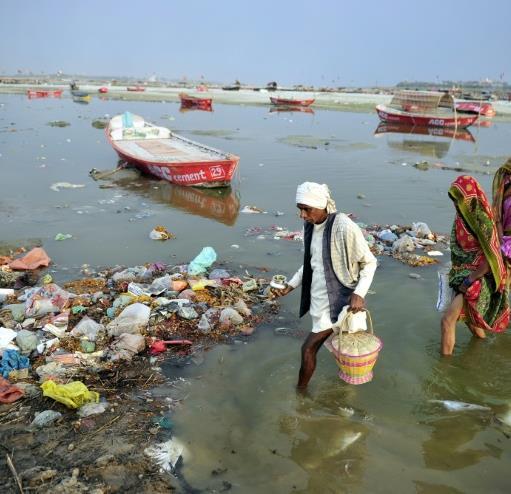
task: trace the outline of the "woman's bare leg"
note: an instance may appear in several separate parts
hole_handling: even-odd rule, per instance
[[[468,324],[468,326],[473,335],[479,338],[484,339],[486,336],[484,329],[475,326],[471,324]]]
[[[463,294],[457,294],[443,315],[441,322],[441,355],[452,355],[455,343],[455,336],[456,324],[463,307]]]

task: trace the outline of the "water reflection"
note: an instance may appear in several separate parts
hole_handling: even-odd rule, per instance
[[[475,142],[475,139],[468,129],[455,129],[435,127],[430,127],[412,126],[395,123],[385,123],[383,122],[379,124],[374,133],[377,137],[384,134],[390,134],[387,140],[387,144],[391,148],[400,150],[414,152],[423,155],[438,158],[443,158],[448,152],[453,140],[460,140],[468,142]],[[425,136],[423,137],[414,137],[412,136]]]
[[[116,178],[113,183],[122,188],[143,195],[158,203],[166,204],[190,214],[214,220],[229,226],[234,225],[238,217],[240,206],[239,193],[230,187],[206,189],[180,186],[163,181],[154,180],[137,174],[134,170],[130,170],[130,175],[125,178]]]
[[[440,359],[433,368],[430,376],[424,383],[426,402],[417,408],[417,412],[422,418],[421,423],[430,429],[430,436],[422,443],[422,454],[426,466],[434,470],[447,471],[459,470],[478,464],[485,458],[501,458],[503,451],[499,439],[492,441],[492,436],[488,437],[488,429],[492,427],[500,428],[495,419],[495,413],[507,403],[511,385],[500,378],[495,378],[494,373],[495,368],[506,364],[509,358],[509,345],[502,341],[498,344],[496,339],[489,342],[471,340],[465,348],[461,350],[460,354],[450,359]],[[489,410],[451,411],[438,402],[430,400],[452,400],[489,407]],[[503,372],[509,377],[510,371]]]
[[[291,106],[273,106],[269,108],[269,113],[273,113],[298,112],[311,114],[315,114],[314,110],[313,109],[309,107]]]
[[[180,113],[184,113],[192,111],[196,111],[213,112],[213,108],[211,107],[189,106],[181,104],[180,108],[179,109]]]

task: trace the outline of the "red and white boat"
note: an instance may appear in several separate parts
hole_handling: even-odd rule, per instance
[[[173,183],[186,186],[217,187],[229,186],[239,162],[239,157],[201,144],[171,132],[168,128],[156,126],[145,121],[142,117],[127,112],[111,119],[105,131],[110,144],[122,159],[132,164],[142,171]]]
[[[212,107],[212,98],[205,97],[201,97],[189,95],[185,93],[180,93],[179,95],[181,103],[181,108],[195,108],[202,109],[207,111],[211,111]]]
[[[98,90],[99,93],[104,94],[108,93],[108,88],[106,87],[100,87]]]
[[[496,111],[491,103],[484,103],[476,101],[465,101],[456,103],[456,109],[458,112],[465,113],[476,114],[481,115],[485,117],[492,117],[496,115]]]
[[[27,94],[28,98],[35,98],[56,97],[61,97],[63,90],[59,89],[60,90],[27,90]]]
[[[315,100],[314,98],[306,99],[285,98],[279,97],[270,97],[270,100],[273,105],[294,106],[298,106],[305,107],[310,106]]]
[[[426,91],[400,91],[394,95],[389,105],[376,105],[376,111],[380,119],[384,122],[405,124],[415,126],[437,127],[460,128],[465,128],[473,124],[478,118],[479,114],[460,114],[456,109],[453,97],[449,93]]]
[[[134,92],[143,92],[145,91],[145,87],[137,85],[138,86],[131,86],[127,87],[127,91]]]

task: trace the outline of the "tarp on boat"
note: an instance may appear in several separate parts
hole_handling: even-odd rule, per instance
[[[418,91],[404,90],[396,93],[391,100],[390,106],[402,110],[411,112],[412,111],[428,112],[436,109],[440,107],[450,108],[454,108],[454,101],[453,96],[445,92],[423,91]]]

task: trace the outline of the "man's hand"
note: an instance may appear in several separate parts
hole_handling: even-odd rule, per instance
[[[355,313],[361,311],[365,309],[365,302],[364,298],[354,293],[352,293],[350,297],[350,304],[349,311]]]
[[[274,296],[278,298],[279,297],[285,296],[293,290],[293,287],[289,285],[286,285],[286,287],[282,289],[272,288],[271,287],[271,292]]]

